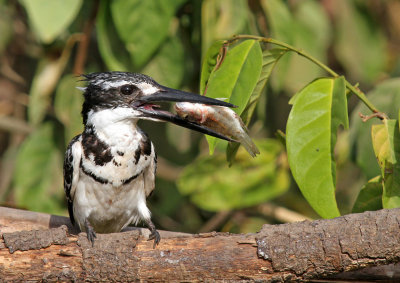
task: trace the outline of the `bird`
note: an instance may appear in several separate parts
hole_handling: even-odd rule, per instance
[[[147,240],[154,240],[153,248],[157,246],[161,239],[160,235],[151,219],[151,213],[147,206],[146,201],[155,188],[155,179],[157,164],[157,157],[154,145],[147,134],[136,125],[140,119],[150,120],[158,122],[170,122],[206,134],[230,141],[228,137],[205,127],[181,118],[177,115],[164,110],[155,103],[164,102],[188,102],[229,107],[236,107],[230,103],[196,94],[166,87],[158,83],[146,74],[113,71],[85,74],[80,77],[87,83],[86,87],[79,88],[83,91],[84,100],[81,113],[84,127],[82,133],[74,137],[70,142],[66,150],[63,169],[65,191],[70,221],[82,231],[86,232],[88,240],[94,245],[96,233],[108,233],[119,232],[129,225],[143,221],[151,232]]]

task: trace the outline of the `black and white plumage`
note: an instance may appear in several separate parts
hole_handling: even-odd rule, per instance
[[[135,224],[141,220],[145,222],[151,231],[149,239],[154,239],[154,246],[160,242],[160,236],[151,220],[151,215],[146,203],[146,198],[151,194],[155,187],[156,157],[154,146],[147,135],[136,126],[139,119],[148,119],[158,121],[168,121],[192,129],[221,138],[229,139],[200,125],[185,120],[171,113],[162,110],[152,103],[160,101],[184,101],[233,107],[231,104],[198,95],[171,89],[160,85],[149,77],[141,74],[122,72],[91,73],[84,76],[89,85],[83,89],[85,99],[82,110],[84,129],[83,133],[72,139],[66,151],[64,163],[64,187],[67,199],[70,218],[72,223],[76,223],[82,231],[86,231],[89,239],[93,243],[97,233],[104,233],[118,232],[131,223]]]

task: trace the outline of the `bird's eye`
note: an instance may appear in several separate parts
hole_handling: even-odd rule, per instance
[[[120,92],[124,95],[131,95],[135,90],[139,90],[138,89],[136,86],[132,85],[124,85],[120,88]]]

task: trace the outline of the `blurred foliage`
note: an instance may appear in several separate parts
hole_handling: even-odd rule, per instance
[[[261,142],[257,143],[261,153],[259,157],[252,159],[248,158],[248,153],[242,149],[236,157],[235,163],[229,168],[223,155],[201,157],[195,160],[184,169],[178,184],[178,189],[182,194],[191,196],[191,200],[200,207],[212,211],[224,211],[248,207],[263,203],[280,195],[288,190],[290,181],[286,163],[282,161],[283,148],[282,144],[275,140],[271,139],[265,139]]]
[[[362,187],[353,207],[352,213],[363,212],[369,210],[378,210],[383,208],[382,203],[382,195],[383,191],[382,184],[382,176],[378,176],[368,181],[363,187]]]
[[[372,125],[380,124],[379,120],[373,119],[363,122],[359,117],[359,113],[368,113],[367,107],[362,104],[358,104],[354,110],[351,118],[350,137],[350,145],[352,148],[352,158],[360,168],[367,178],[367,179],[371,179],[380,174],[379,164],[376,161],[371,136],[371,129]],[[380,83],[373,89],[367,93],[367,96],[374,105],[390,117],[397,118],[398,112],[398,105],[400,105],[400,79],[396,78],[392,78]]]
[[[387,120],[385,119],[382,124],[372,126],[372,139],[374,151],[381,169],[382,184],[383,190],[382,202],[383,208],[394,208],[400,206],[400,163],[400,139],[399,124],[397,120]]]
[[[399,1],[361,0],[248,0],[203,0],[91,1],[69,0],[0,0],[0,146],[0,204],[33,210],[66,215],[62,182],[62,160],[67,142],[82,129],[80,113],[82,94],[75,86],[84,86],[76,75],[96,71],[114,70],[140,72],[150,75],[161,84],[202,93],[207,89],[207,95],[242,100],[239,112],[263,153],[254,160],[240,148],[234,161],[233,157],[238,147],[231,143],[226,150],[233,164],[228,168],[224,154],[227,144],[222,141],[215,145],[215,154],[208,157],[206,141],[201,135],[176,126],[146,122],[140,123],[156,146],[160,161],[155,194],[149,201],[157,226],[162,229],[194,232],[206,229],[218,229],[235,232],[250,232],[260,228],[261,222],[280,223],[281,219],[261,213],[258,208],[268,201],[288,208],[310,217],[316,217],[291,177],[284,148],[280,143],[284,137],[275,138],[276,129],[285,132],[290,109],[288,100],[311,81],[326,74],[322,69],[292,52],[253,40],[242,41],[232,45],[219,68],[215,69],[223,42],[236,34],[248,34],[275,38],[305,51],[329,66],[364,91],[372,103],[392,119],[398,119],[400,81],[394,77],[400,76],[400,24],[398,17],[400,6]],[[381,186],[397,184],[397,173],[392,174],[384,184],[378,177],[364,185],[366,181],[382,174],[373,152],[384,142],[372,143],[371,124],[384,125],[377,118],[362,122],[358,113],[368,114],[369,110],[351,95],[348,101],[350,115],[350,134],[339,130],[336,149],[329,148],[336,158],[336,174],[331,174],[336,190],[336,200],[341,213],[380,209],[383,191],[389,199],[382,207],[390,207],[390,194]],[[388,132],[388,144],[395,148],[397,133]],[[396,173],[397,155],[391,159],[383,158]],[[325,128],[327,140],[336,135],[336,127]],[[237,79],[225,83],[223,73],[234,74]],[[248,55],[244,57],[232,56],[232,51]],[[246,64],[251,66],[247,73]]]

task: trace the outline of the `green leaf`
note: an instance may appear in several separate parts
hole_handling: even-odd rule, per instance
[[[202,0],[201,14],[202,50],[203,58],[206,52],[215,41],[232,37],[233,35],[243,33],[247,23],[249,10],[246,1],[226,0]]]
[[[261,96],[263,90],[270,76],[272,71],[281,57],[287,52],[287,49],[275,48],[273,49],[267,49],[262,52],[262,67],[260,75],[256,85],[245,108],[240,116],[244,124],[248,125],[252,117],[257,104]],[[227,158],[228,162],[232,165],[233,160],[240,145],[239,143],[229,143],[226,150]]]
[[[352,213],[360,213],[366,211],[375,211],[383,208],[382,205],[382,193],[383,189],[382,184],[382,176],[378,176],[368,181],[368,183],[361,189],[353,207]]]
[[[262,52],[258,41],[252,40],[246,40],[228,51],[226,56],[221,66],[216,70],[211,73],[207,87],[207,96],[214,98],[228,98],[230,103],[239,106],[233,110],[240,116],[248,102],[251,95],[256,87],[259,76],[260,77],[262,66]],[[211,154],[214,151],[217,139],[216,138],[207,136]]]
[[[383,174],[386,168],[386,164],[388,161],[391,165],[396,162],[393,145],[394,128],[393,127],[397,120],[388,120],[384,119],[383,124],[377,125],[373,125],[371,129],[372,129],[371,134],[372,136],[373,148],[380,167]],[[391,138],[389,136],[392,134]],[[391,131],[392,133],[388,132]]]
[[[391,208],[400,207],[400,163],[399,165],[400,157],[400,134],[397,120],[388,120],[384,119],[383,124],[372,126],[372,140],[374,151],[380,167],[381,171],[383,190],[383,195],[382,200],[383,208]]]
[[[400,207],[400,178],[399,174],[400,166],[396,164],[396,165],[393,170],[393,174],[387,174],[383,183],[383,191],[382,202],[383,208],[389,209],[393,208],[397,208]]]
[[[261,72],[256,85],[250,98],[248,103],[240,116],[245,124],[248,125],[254,112],[255,108],[263,90],[264,89],[271,74],[281,57],[287,53],[287,49],[277,48],[265,50],[262,53],[262,67]]]
[[[114,26],[112,20],[109,5],[109,1],[101,1],[100,4],[98,14],[96,18],[96,29],[99,52],[106,65],[109,70],[122,71],[126,71],[131,68],[129,68],[129,53],[126,52],[125,47],[118,37]]]
[[[67,28],[75,18],[79,11],[82,4],[82,0],[21,0],[21,2],[26,8],[29,20],[35,33],[36,33],[40,40],[47,44],[50,43],[58,36],[67,29]]]
[[[358,113],[367,114],[371,111],[361,102],[359,102],[351,117],[350,135],[351,149],[352,151],[351,155],[358,166],[361,168],[367,179],[370,179],[381,173],[374,154],[371,137],[371,129],[372,125],[382,123],[377,119],[371,119],[363,123]],[[387,80],[381,83],[368,93],[367,97],[379,110],[384,112],[390,117],[397,117],[400,103],[400,79],[398,78]]]
[[[334,148],[336,141],[338,127],[342,124],[347,129],[348,125],[347,103],[345,91],[345,81],[343,77],[336,78],[326,78],[318,79],[308,85],[297,94],[287,122],[286,143],[290,168],[295,179],[303,195],[318,214],[325,218],[332,218],[340,215],[335,198],[336,170],[334,158]]]
[[[55,98],[54,105],[54,109],[56,117],[63,123],[66,129],[65,132],[65,140],[67,145],[71,139],[78,134],[83,130],[82,118],[80,114],[82,106],[84,100],[82,91],[77,89],[78,86],[82,86],[82,83],[77,81],[77,77],[70,75],[65,75],[61,80],[57,88]]]
[[[205,95],[206,86],[208,82],[209,78],[217,63],[217,61],[220,51],[223,46],[224,42],[224,40],[216,40],[211,46],[208,50],[203,60],[202,67],[200,83],[200,94]]]
[[[146,63],[167,37],[170,27],[171,22],[177,10],[185,0],[173,0],[167,1],[159,0],[149,1],[133,0],[129,1],[121,0],[115,0],[111,2],[111,9],[112,17],[119,35],[124,42],[134,64],[138,69]]]
[[[178,188],[181,193],[185,195],[189,195],[191,200],[197,205],[203,209],[213,211],[221,211],[247,207],[262,203],[283,194],[289,187],[290,181],[288,171],[286,167],[278,165],[278,160],[283,150],[283,146],[278,141],[271,139],[267,139],[256,143],[261,153],[258,158],[251,158],[244,149],[239,150],[237,157],[237,161],[233,166],[228,167],[222,154],[218,154],[211,156],[202,157],[198,159],[185,168],[178,182]]]
[[[18,206],[26,208],[30,210],[54,213],[62,213],[64,210],[64,193],[62,187],[62,155],[56,145],[54,124],[47,122],[40,127],[23,142],[17,157],[14,177],[15,199]]]
[[[151,61],[147,64],[143,70],[143,73],[147,74],[154,78],[158,82],[164,85],[174,88],[179,88],[182,82],[184,75],[184,51],[183,46],[181,42],[178,37],[171,37],[165,41],[163,45],[159,51]]]

